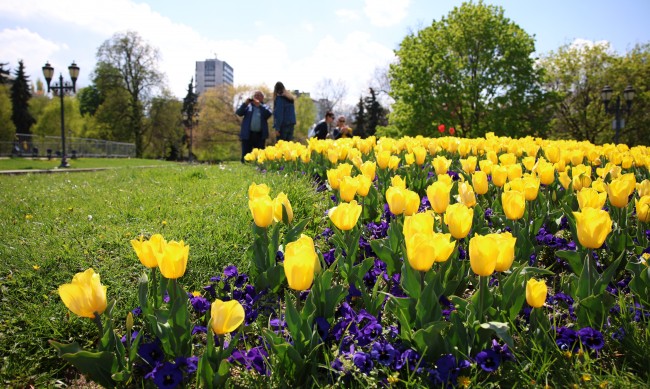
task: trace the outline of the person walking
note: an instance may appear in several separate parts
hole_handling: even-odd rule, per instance
[[[276,136],[279,140],[292,141],[293,139],[294,127],[296,123],[296,118],[294,102],[294,96],[288,91],[287,91],[283,83],[278,81],[275,85],[273,94],[274,102],[273,110],[274,122],[273,126],[276,132]]]
[[[241,161],[243,164],[245,155],[251,152],[255,148],[264,149],[266,140],[269,136],[268,119],[272,114],[270,107],[264,103],[264,94],[260,91],[255,91],[252,97],[247,99],[235,112],[238,116],[243,117],[239,135],[241,142],[242,153],[241,156]]]

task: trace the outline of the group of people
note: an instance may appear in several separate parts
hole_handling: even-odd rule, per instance
[[[274,87],[273,98],[273,110],[264,101],[265,95],[260,91],[255,91],[252,97],[243,102],[235,112],[238,116],[243,117],[240,130],[240,138],[242,146],[241,162],[244,162],[244,156],[256,148],[261,149],[265,147],[266,140],[269,136],[268,119],[273,115],[273,129],[278,140],[292,141],[296,122],[295,105],[295,98],[285,87],[282,82],[277,82]],[[324,119],[315,126],[315,135],[318,139],[352,137],[352,129],[345,124],[346,120],[344,116],[340,116],[337,120],[337,124],[333,127],[334,116],[333,112],[327,112]]]

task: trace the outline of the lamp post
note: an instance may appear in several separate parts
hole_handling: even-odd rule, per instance
[[[619,134],[624,122],[621,118],[621,114],[625,113],[629,115],[631,111],[632,101],[635,95],[635,90],[630,84],[623,90],[623,96],[627,105],[621,108],[621,103],[620,94],[616,98],[616,102],[614,106],[609,106],[610,101],[612,100],[613,90],[610,86],[605,86],[601,92],[601,99],[604,105],[604,109],[607,114],[613,114],[615,117],[613,125],[615,130],[614,144],[618,144],[619,140]]]
[[[189,145],[189,154],[188,159],[190,163],[193,161],[192,147],[193,143],[193,128],[195,124],[198,124],[199,112],[194,110],[194,105],[191,104],[190,111],[184,112],[183,116],[190,130]]]
[[[80,68],[74,62],[68,67],[69,73],[72,83],[64,82],[62,74],[60,75],[58,84],[50,85],[54,71],[54,69],[48,62],[42,68],[43,74],[47,82],[48,92],[50,92],[50,90],[57,91],[60,97],[60,103],[61,107],[60,111],[61,121],[61,132],[62,154],[60,168],[69,167],[66,157],[65,135],[64,112],[64,95],[66,91],[76,92],[76,82],[78,78]]]

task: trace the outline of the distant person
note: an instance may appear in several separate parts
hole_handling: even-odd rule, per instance
[[[317,139],[324,140],[326,139],[329,132],[330,126],[333,121],[335,117],[334,113],[328,111],[326,114],[324,119],[322,120],[315,126],[314,131],[315,136]]]
[[[264,103],[264,94],[260,91],[255,91],[252,97],[248,98],[235,112],[238,116],[243,117],[239,136],[242,144],[242,150],[241,161],[243,164],[245,155],[251,152],[254,148],[265,149],[265,142],[269,135],[268,123],[267,120],[272,114],[270,107]]]
[[[346,120],[345,116],[340,116],[338,117],[336,126],[333,131],[332,138],[335,139],[352,137],[352,129],[348,126],[346,124]]]
[[[275,85],[273,94],[274,102],[273,112],[274,120],[273,126],[276,132],[276,136],[279,140],[292,141],[293,139],[294,127],[296,123],[296,118],[294,102],[294,97],[290,92],[286,90],[282,82],[277,82]]]

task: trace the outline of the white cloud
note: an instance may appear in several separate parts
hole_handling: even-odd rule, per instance
[[[335,13],[336,17],[342,21],[347,22],[351,21],[355,21],[359,19],[359,16],[357,12],[351,9],[339,9],[335,11]]]
[[[376,26],[385,27],[397,24],[403,20],[407,15],[407,10],[410,4],[410,0],[365,0],[364,12],[369,18],[371,23]]]
[[[70,64],[59,64],[54,59],[54,54],[68,48],[65,44],[58,44],[42,37],[38,34],[23,28],[16,29],[3,29],[0,33],[0,59],[4,62],[10,62],[8,67],[12,69],[17,68],[17,62],[22,59],[26,66],[28,72],[35,69],[28,69],[29,66],[33,67],[36,64],[44,65],[48,58],[52,57],[50,61],[55,68],[64,68]],[[38,73],[38,71],[29,73]],[[31,80],[36,81],[33,77]]]

